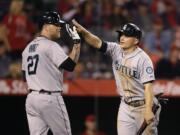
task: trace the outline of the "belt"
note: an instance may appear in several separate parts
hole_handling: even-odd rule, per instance
[[[62,93],[62,91],[50,91],[42,89],[41,90],[37,90],[29,89],[29,93],[34,92],[38,92],[40,94],[53,95],[51,94],[58,93]]]
[[[125,103],[131,106],[136,107],[141,106],[145,104],[145,100],[136,100],[129,102],[128,103],[125,99],[124,101]]]

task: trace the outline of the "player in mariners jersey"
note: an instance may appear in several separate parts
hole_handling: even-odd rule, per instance
[[[121,96],[121,103],[119,108],[117,124],[118,135],[136,135],[141,127],[144,119],[148,125],[144,132],[143,131],[144,135],[157,135],[157,127],[159,116],[160,108],[155,115],[152,110],[153,104],[159,104],[157,100],[153,95],[152,84],[155,79],[154,74],[153,66],[150,58],[142,49],[138,47],[142,34],[142,33],[139,27],[132,23],[128,23],[124,25],[121,29],[117,31],[119,35],[118,37],[119,43],[111,42],[106,42],[91,33],[73,19],[73,23],[77,28],[78,32],[80,32],[87,43],[92,46],[96,48],[100,51],[108,55],[112,58],[112,66],[116,82],[117,87]]]
[[[45,12],[42,17],[39,24],[40,26],[40,35],[30,42],[25,49],[22,54],[22,70],[24,75],[24,79],[27,83],[29,93],[26,100],[26,110],[29,127],[30,133],[32,135],[46,135],[50,128],[54,135],[71,135],[71,131],[69,119],[63,99],[61,95],[63,88],[63,74],[64,70],[73,71],[74,68],[79,58],[80,50],[80,38],[76,31],[75,27],[71,28],[66,24],[66,28],[73,40],[74,44],[72,51],[69,55],[65,54],[65,53],[60,45],[53,41],[53,40],[61,37],[60,32],[62,25],[65,25],[65,23],[60,17],[59,13],[51,11],[49,12]]]

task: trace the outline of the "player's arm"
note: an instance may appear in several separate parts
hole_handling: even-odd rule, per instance
[[[80,38],[76,30],[75,25],[72,30],[69,26],[70,25],[66,25],[66,29],[68,33],[72,39],[74,43],[74,45],[70,54],[69,53],[69,57],[60,65],[60,68],[62,68],[68,71],[73,71],[75,67],[77,62],[78,62],[80,54]]]
[[[153,86],[152,82],[148,82],[144,84],[145,90],[145,116],[144,116],[147,123],[147,124],[151,123],[154,118],[154,115],[152,111],[153,103],[153,99],[154,97],[153,92],[153,88],[152,84]]]
[[[77,21],[74,20],[72,21],[73,23],[76,27],[78,32],[81,33],[86,42],[90,45],[95,48],[100,49],[103,43],[101,39],[95,35],[90,32],[77,22]]]
[[[70,54],[69,53],[69,57],[76,63],[78,62],[80,54],[80,43],[78,44],[74,44],[74,45]]]
[[[81,40],[79,35],[78,34],[75,26],[72,27],[74,28],[70,28],[70,25],[68,24],[66,24],[66,31],[67,31],[69,35],[72,39],[74,45],[72,50],[70,54],[69,53],[69,57],[76,63],[78,62],[80,53],[80,44]]]
[[[78,62],[80,53],[80,44],[74,44],[73,48],[70,54],[69,53],[69,57],[58,67],[61,68],[62,68],[68,71],[72,72],[73,71],[75,67],[77,62]]]

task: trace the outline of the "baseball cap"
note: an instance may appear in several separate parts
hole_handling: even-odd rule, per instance
[[[138,26],[132,23],[128,23],[124,25],[121,29],[116,31],[117,32],[119,33],[119,36],[124,35],[128,37],[134,37],[140,40],[142,36],[142,32]]]

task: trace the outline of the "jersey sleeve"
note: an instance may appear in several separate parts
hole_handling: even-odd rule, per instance
[[[57,44],[53,44],[53,46],[52,44],[49,50],[48,49],[48,53],[50,57],[50,58],[54,64],[58,67],[68,58],[68,56],[64,51],[61,46]]]
[[[140,73],[140,79],[143,84],[151,81],[155,80],[154,70],[152,62],[150,58],[149,59],[145,59],[142,64],[142,69]]]
[[[107,48],[105,54],[110,55],[112,58],[114,56],[117,50],[118,44],[114,42],[106,42],[107,44]]]

